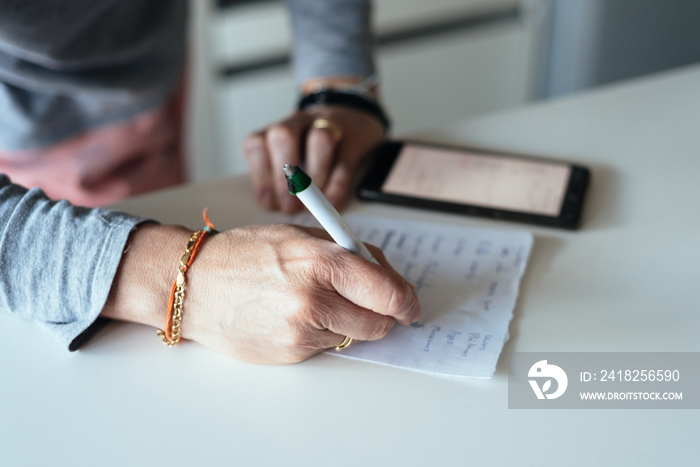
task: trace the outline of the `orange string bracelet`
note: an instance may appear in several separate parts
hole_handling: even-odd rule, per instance
[[[186,251],[180,260],[180,264],[178,268],[178,274],[170,293],[165,331],[158,329],[157,335],[162,339],[163,343],[171,347],[177,344],[181,339],[181,331],[182,315],[186,284],[185,277],[186,272],[194,260],[199,249],[205,238],[218,232],[217,231],[207,215],[206,207],[203,212],[203,217],[206,224],[205,228],[193,232],[188,242]]]

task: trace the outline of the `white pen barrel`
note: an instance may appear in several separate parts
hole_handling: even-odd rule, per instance
[[[310,212],[328,233],[337,244],[374,263],[379,264],[361,240],[355,234],[347,223],[314,183],[312,181],[310,186],[301,192],[297,193],[298,197]]]

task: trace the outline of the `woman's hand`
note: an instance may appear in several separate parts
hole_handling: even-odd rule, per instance
[[[258,363],[277,364],[298,362],[341,343],[346,335],[357,340],[374,340],[384,337],[396,322],[408,325],[418,319],[420,307],[412,286],[389,266],[380,250],[370,246],[372,253],[384,266],[372,264],[333,243],[323,231],[284,225],[260,225],[223,232],[208,238],[186,274],[187,282],[183,310],[182,335],[236,359]],[[143,323],[162,328],[165,322],[168,296],[179,259],[191,232],[180,227],[143,225],[132,235],[130,248],[123,259],[102,316]]]
[[[367,113],[341,106],[324,106],[318,105],[293,113],[285,119],[249,136],[244,144],[244,151],[260,206],[266,209],[278,209],[289,213],[297,211],[301,206],[300,202],[288,193],[286,180],[282,168],[285,163],[300,165],[303,159],[305,170],[337,209],[342,209],[346,203],[358,165],[371,149],[385,138],[385,129],[377,118]],[[326,119],[340,130],[336,136],[330,128],[313,128],[313,122],[320,118]]]

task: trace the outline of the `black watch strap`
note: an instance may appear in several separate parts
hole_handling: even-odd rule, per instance
[[[363,111],[377,118],[383,125],[388,133],[390,126],[390,122],[386,114],[380,105],[370,97],[352,92],[339,90],[320,90],[306,95],[301,98],[298,104],[298,109],[301,110],[314,105],[334,105],[343,106]]]

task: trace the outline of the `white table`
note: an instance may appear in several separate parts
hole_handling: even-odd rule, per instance
[[[535,227],[535,246],[510,328],[511,335],[492,380],[448,379],[325,355],[288,367],[256,366],[233,361],[191,342],[170,350],[160,345],[153,329],[131,324],[114,324],[78,353],[67,353],[34,324],[0,313],[0,465],[120,465],[283,465],[287,466],[404,465],[584,466],[597,465],[698,465],[696,447],[700,416],[695,410],[508,410],[507,405],[507,362],[512,351],[700,351],[700,67],[696,66],[553,102],[538,104],[464,123],[429,136],[439,139],[572,159],[592,167],[592,182],[581,231],[571,232]],[[248,182],[228,179],[151,195],[122,203],[123,209],[169,222],[200,226],[200,209],[206,204],[219,227],[227,228],[252,222],[258,215]],[[460,225],[516,229],[520,225],[356,203],[349,210]]]

